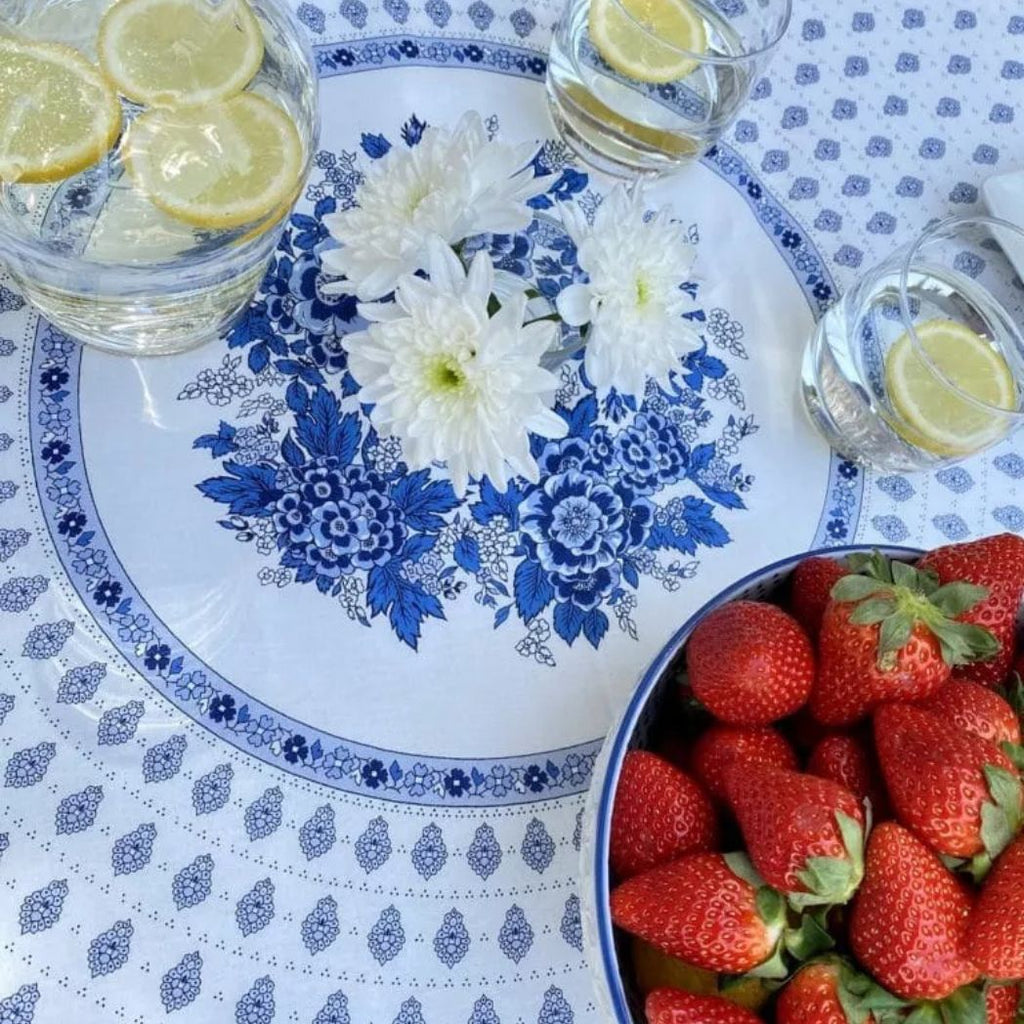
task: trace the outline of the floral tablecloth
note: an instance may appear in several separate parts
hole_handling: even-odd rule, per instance
[[[220,344],[174,359],[140,363],[83,351],[34,316],[0,276],[0,1023],[162,1020],[379,1024],[583,1024],[599,1017],[584,959],[576,881],[582,803],[601,738],[639,672],[682,618],[731,579],[776,557],[817,545],[879,540],[924,545],[1024,526],[1024,451],[1012,440],[964,465],[917,477],[869,474],[827,452],[796,404],[799,351],[814,319],[857,272],[944,212],[977,208],[980,181],[1024,161],[1020,131],[1024,14],[1008,3],[940,0],[920,8],[858,0],[819,8],[797,0],[790,34],[740,119],[713,154],[658,191],[687,225],[699,254],[691,317],[704,339],[666,390],[651,387],[641,402],[594,396],[571,361],[562,368],[556,409],[569,426],[566,440],[534,446],[543,484],[453,491],[442,470],[412,472],[363,415],[338,337],[358,322],[354,300],[318,288],[324,215],[350,205],[367,166],[394,146],[414,145],[426,124],[451,124],[471,104],[501,138],[535,139],[537,168],[555,176],[527,233],[493,240],[492,256],[554,296],[570,279],[559,205],[594,209],[609,184],[587,173],[554,138],[543,93],[544,54],[556,3],[343,0],[329,9],[305,0],[297,8],[316,48],[325,125],[313,175],[262,291],[243,324]],[[288,524],[356,499],[378,509],[380,547],[364,562],[308,545]],[[584,487],[602,512],[602,568],[550,563],[544,543],[571,488]]]

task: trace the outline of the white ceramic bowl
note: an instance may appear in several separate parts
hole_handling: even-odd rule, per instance
[[[584,816],[581,855],[581,909],[585,948],[595,986],[599,1010],[605,1021],[621,1024],[644,1024],[641,999],[621,970],[619,952],[610,914],[608,849],[612,807],[624,756],[629,749],[645,748],[652,726],[671,699],[674,670],[688,638],[699,621],[712,610],[735,599],[765,600],[776,592],[801,560],[816,555],[835,558],[875,549],[867,546],[849,546],[805,552],[776,562],[746,576],[724,589],[696,612],[679,629],[645,671],[619,719],[607,737],[596,764]],[[906,547],[878,547],[885,555],[904,560],[916,560],[924,552]]]

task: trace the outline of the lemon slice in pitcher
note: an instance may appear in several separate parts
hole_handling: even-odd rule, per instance
[[[77,51],[65,45],[0,37],[0,181],[34,183],[65,179],[96,162],[112,147],[121,127],[121,112],[117,97],[97,69]]]
[[[128,132],[124,158],[132,182],[154,205],[175,218],[198,227],[216,229],[246,225],[290,204],[296,196],[303,159],[303,147],[293,121],[280,107],[260,96],[247,92],[204,108],[156,109],[140,115]]]
[[[118,0],[104,15],[99,30],[98,51],[101,67],[123,96],[138,103],[155,106],[207,104],[240,93],[256,74],[263,60],[264,46],[261,28],[245,0],[223,0],[216,6],[209,0]]]
[[[1003,436],[1008,430],[1008,419],[969,400],[997,409],[1016,410],[1017,393],[1014,379],[1006,360],[982,337],[959,322],[939,318],[914,326],[921,349],[936,369],[953,387],[937,377],[907,332],[900,336],[890,349],[886,358],[886,383],[890,399],[903,422],[896,427],[907,441],[925,450],[942,455],[965,455],[979,450]]]
[[[654,84],[671,82],[686,77],[697,67],[697,61],[679,51],[702,54],[708,46],[704,21],[688,0],[591,0],[588,27],[591,40],[603,59],[618,72],[637,81]]]

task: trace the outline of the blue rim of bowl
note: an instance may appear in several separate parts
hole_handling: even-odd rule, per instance
[[[596,839],[593,849],[593,878],[598,938],[605,984],[619,1024],[636,1024],[629,1008],[617,955],[609,905],[610,879],[608,857],[611,810],[623,759],[641,713],[663,673],[679,653],[684,642],[700,620],[713,608],[731,600],[766,576],[797,564],[808,557],[841,558],[854,553],[877,550],[891,557],[921,557],[924,549],[887,545],[848,545],[843,547],[819,548],[786,557],[745,575],[707,601],[680,626],[649,666],[640,679],[614,733],[607,740],[611,747],[602,780],[596,819]]]

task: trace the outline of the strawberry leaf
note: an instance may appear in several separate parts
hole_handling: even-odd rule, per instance
[[[1024,747],[1007,741],[1005,741],[999,745],[1003,751],[1019,771],[1024,771]]]
[[[785,916],[785,902],[782,895],[776,890],[766,885],[758,889],[755,898],[755,903],[758,914],[767,925],[784,920]]]
[[[862,1024],[873,1016],[876,1024],[883,1024],[902,1019],[903,1012],[908,1006],[907,1002],[877,984],[874,980],[854,969],[847,962],[841,962],[837,996],[850,1024]]]
[[[830,594],[833,600],[841,602],[856,602],[877,593],[891,591],[891,587],[871,577],[860,575],[849,575],[841,578],[833,585]]]
[[[1024,715],[1024,681],[1019,673],[1015,672],[1011,675],[1004,688],[1004,694],[1005,698],[1014,710],[1020,720]]]
[[[983,803],[981,810],[982,825],[980,832],[986,853],[994,860],[1010,842],[1019,830],[1022,823],[1022,811],[1021,802],[1022,794],[1020,777],[1001,767],[986,763],[983,769],[993,803]]]
[[[744,853],[738,852],[732,852],[721,855],[730,871],[756,889],[767,888],[767,884],[754,867],[748,856]]]
[[[966,986],[957,990],[937,1005],[943,1024],[986,1024],[987,1018],[986,999],[981,989],[973,986]]]
[[[990,595],[988,588],[960,581],[949,583],[935,590],[930,596],[931,603],[946,615],[953,618],[962,614],[972,608]]]
[[[800,911],[810,906],[846,904],[852,897],[863,878],[863,859],[864,833],[860,822],[841,811],[835,812],[838,829],[847,853],[842,857],[809,857],[798,877],[806,892],[790,893],[788,900],[793,909]]]
[[[799,926],[787,930],[784,936],[784,944],[787,951],[799,961],[805,961],[835,947],[835,941],[825,925],[824,914],[810,913],[802,915]]]
[[[900,613],[894,613],[884,620],[881,624],[878,649],[880,662],[886,655],[897,652],[905,646],[911,637],[914,625],[914,620],[911,616]]]
[[[943,1024],[941,1015],[935,1004],[922,1004],[913,1010],[911,1014],[905,1018],[904,1024]]]
[[[859,625],[868,625],[883,621],[893,614],[896,610],[896,604],[892,596],[871,596],[860,604],[850,615],[850,622]]]

